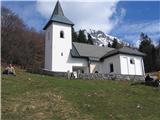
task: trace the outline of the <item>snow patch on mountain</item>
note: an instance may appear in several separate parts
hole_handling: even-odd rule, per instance
[[[114,39],[116,39],[118,43],[124,44],[125,45],[129,45],[129,43],[125,42],[122,40],[116,37],[106,34],[103,32],[99,30],[98,31],[94,30],[89,29],[91,30],[89,32],[85,30],[84,31],[84,32],[86,36],[87,39],[88,37],[88,35],[89,33],[92,38],[94,45],[104,46],[108,46],[109,43],[112,44]]]

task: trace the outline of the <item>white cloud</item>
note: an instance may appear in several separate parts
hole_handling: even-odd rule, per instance
[[[159,40],[160,38],[160,22],[159,20],[155,20],[155,21],[144,22],[136,23],[124,24],[120,26],[114,30],[116,32],[114,33],[121,36],[121,40],[122,39],[136,45],[137,46],[138,46],[140,42],[139,40],[140,36],[139,38],[141,32],[145,33],[146,34],[152,39],[154,44],[156,45],[157,44],[157,40]]]
[[[140,23],[138,23],[126,24],[120,27],[117,31],[120,32],[118,31],[123,31],[125,34],[126,32],[129,33],[127,32],[132,33],[142,33],[140,32],[149,33],[155,33],[159,32],[160,34],[160,21],[158,20],[153,21]]]
[[[94,1],[96,0],[87,0],[84,2],[81,1],[83,0],[74,0],[74,2],[70,0],[60,0],[65,16],[69,18],[75,25],[76,30],[81,29],[85,29],[89,30],[90,29],[101,30],[107,33],[109,33],[122,19],[125,15],[126,12],[125,9],[121,9],[120,14],[119,16],[114,19],[110,19],[114,13],[115,15],[116,13],[116,6],[118,2],[118,0],[100,0],[97,2]],[[45,18],[49,19],[53,11],[56,1],[56,0],[44,2],[43,0],[38,0],[36,4],[36,8]]]

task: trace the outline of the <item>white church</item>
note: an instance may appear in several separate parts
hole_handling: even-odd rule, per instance
[[[115,49],[107,47],[103,47],[99,46],[80,43],[72,42],[72,28],[74,24],[66,17],[65,17],[59,1],[58,1],[53,12],[51,17],[48,22],[43,29],[45,30],[45,64],[44,68],[46,71],[59,72],[72,72],[74,71],[84,73],[102,73],[113,74],[134,75],[144,75],[145,73],[144,69],[143,58],[144,54],[134,49],[128,48],[129,47],[124,47],[119,49]]]

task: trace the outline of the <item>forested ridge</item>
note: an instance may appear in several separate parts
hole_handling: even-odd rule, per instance
[[[2,51],[1,58],[2,64],[5,63],[9,64],[10,63],[20,66],[23,68],[38,68],[43,67],[44,55],[44,35],[42,32],[38,32],[33,28],[27,28],[29,27],[25,25],[21,18],[10,10],[2,6],[1,11],[1,53]]]

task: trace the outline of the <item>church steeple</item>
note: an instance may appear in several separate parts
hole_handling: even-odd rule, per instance
[[[55,8],[52,15],[53,17],[55,15],[64,16],[64,14],[59,1],[57,1]]]
[[[43,29],[45,30],[52,22],[56,22],[70,25],[74,25],[73,22],[72,22],[66,17],[65,17],[61,6],[59,1],[57,1],[56,5],[50,19]]]

